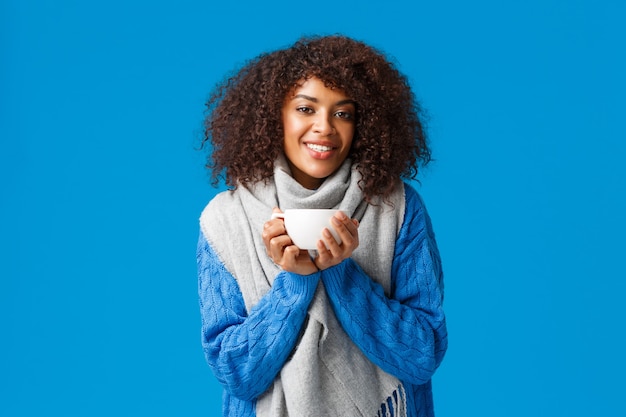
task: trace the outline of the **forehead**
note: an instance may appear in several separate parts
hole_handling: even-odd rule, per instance
[[[343,90],[337,88],[315,77],[299,80],[295,86],[287,93],[286,99],[289,100],[300,98],[307,99],[314,99],[313,101],[325,100],[334,101],[345,101],[350,99]]]

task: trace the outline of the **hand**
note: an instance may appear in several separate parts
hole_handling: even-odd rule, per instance
[[[317,247],[318,255],[315,259],[315,265],[321,270],[339,264],[345,259],[350,257],[352,253],[359,245],[358,230],[359,222],[355,219],[351,219],[339,210],[331,220],[334,228],[338,235],[341,237],[342,243],[339,245],[328,229],[324,229],[323,233],[323,240],[318,241]]]
[[[308,275],[317,272],[318,268],[313,262],[307,250],[301,250],[293,244],[291,238],[287,235],[283,219],[277,218],[266,222],[263,229],[262,236],[268,256],[279,266],[284,270],[302,275]],[[280,209],[274,207],[273,212],[280,213]]]

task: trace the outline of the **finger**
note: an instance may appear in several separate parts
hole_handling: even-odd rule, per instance
[[[317,249],[318,255],[314,261],[317,267],[321,269],[324,269],[330,265],[333,258],[332,255],[326,246],[323,240],[319,240],[317,243]]]
[[[326,227],[322,232],[322,237],[325,244],[326,251],[333,257],[343,257],[343,250],[342,245],[339,244],[335,238]],[[343,241],[343,236],[342,239]]]
[[[358,229],[354,225],[351,220],[347,218],[343,221],[340,220],[336,217],[332,217],[332,223],[333,227],[341,239],[343,245],[352,247],[357,240],[358,242]]]
[[[276,219],[270,219],[264,223],[263,230],[263,236],[264,240],[268,239],[276,235],[284,233],[284,221],[280,217]],[[274,207],[272,210],[273,213],[282,213],[278,207]],[[278,229],[274,228],[278,225]]]
[[[331,220],[333,225],[337,226],[342,225],[348,230],[352,232],[356,230],[356,227],[352,220],[342,212],[339,211],[333,216]]]
[[[283,248],[281,264],[282,267],[291,269],[296,266],[298,256],[300,255],[300,251],[298,247],[294,245],[289,245]]]
[[[282,261],[280,265],[283,270],[297,273],[303,275],[307,275],[316,272],[318,269],[310,257],[308,251],[299,249],[295,244],[285,247]]]
[[[268,253],[270,257],[275,263],[279,264],[283,263],[284,253],[288,247],[293,246],[290,238],[286,235],[280,235],[273,238],[269,241]]]
[[[263,241],[268,251],[270,246],[270,241],[274,238],[281,235],[286,235],[286,231],[283,223],[281,219],[273,219],[275,220],[270,220],[265,223],[263,227],[262,236]]]
[[[352,219],[346,218],[342,223],[351,235],[356,236],[358,235],[358,222],[356,219]]]
[[[275,235],[286,234],[286,230],[282,219],[274,219],[267,221],[264,225],[264,232],[266,232],[272,235]]]

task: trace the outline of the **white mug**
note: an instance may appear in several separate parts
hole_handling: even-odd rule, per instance
[[[317,248],[317,242],[322,239],[322,230],[327,227],[339,245],[342,241],[332,225],[331,218],[340,210],[334,209],[288,209],[281,213],[272,213],[271,219],[279,218],[283,219],[287,233],[293,242],[298,248],[308,250],[313,250]]]

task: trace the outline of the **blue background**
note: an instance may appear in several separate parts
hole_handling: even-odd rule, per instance
[[[198,213],[216,191],[208,185],[202,154],[194,149],[200,137],[204,102],[213,85],[228,71],[260,53],[290,44],[302,34],[345,33],[382,49],[398,62],[431,116],[430,131],[436,161],[423,172],[420,189],[433,219],[444,263],[450,349],[434,380],[437,416],[626,416],[623,398],[626,369],[624,235],[626,231],[625,166],[625,1],[578,0],[393,2],[281,2],[137,1],[5,0],[0,3],[0,176],[1,180],[0,261],[1,378],[0,415],[7,416],[210,416],[219,415],[221,391],[204,360],[200,346],[195,264]]]

